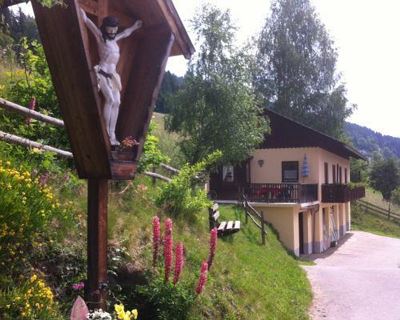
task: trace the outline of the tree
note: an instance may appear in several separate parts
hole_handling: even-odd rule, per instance
[[[168,71],[167,71],[164,76],[162,84],[160,90],[155,109],[156,112],[164,113],[168,113],[169,108],[168,104],[168,100],[167,102],[169,96],[176,93],[182,85],[183,79],[184,78],[179,77]]]
[[[335,72],[337,57],[337,52],[332,41],[311,5],[309,0],[274,0],[271,6],[271,15],[266,21],[258,40],[257,63],[257,68],[254,80],[257,91],[266,106],[302,123],[335,137],[340,137],[343,133],[344,120],[351,114],[354,106],[348,106],[345,86],[339,82],[341,77]]]
[[[377,190],[381,192],[383,197],[386,201],[390,201],[392,193],[400,184],[400,171],[398,161],[393,158],[387,159],[375,159],[372,166],[370,174],[370,182],[372,187]]]
[[[229,11],[224,12],[211,5],[204,5],[201,9],[193,23],[193,27],[197,34],[197,40],[200,44],[198,53],[191,61],[182,88],[169,101],[170,113],[167,117],[167,130],[178,132],[184,137],[181,143],[182,150],[190,163],[194,163],[216,150],[222,150],[224,162],[235,163],[245,159],[263,139],[267,128],[266,122],[257,104],[256,98],[251,85],[251,74],[247,66],[251,60],[244,50],[239,51],[234,46],[234,28],[231,22]]]
[[[351,158],[350,163],[350,169],[351,167],[350,176],[350,181],[355,182],[367,182],[368,174],[368,162],[364,160]]]

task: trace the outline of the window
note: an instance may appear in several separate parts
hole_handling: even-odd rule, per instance
[[[282,182],[298,182],[299,176],[299,162],[297,161],[285,161],[287,162],[282,162]]]
[[[345,168],[344,171],[345,177],[344,175],[345,184],[349,183],[348,182],[348,175],[347,168]]]
[[[226,182],[234,182],[234,169],[232,165],[224,165],[223,168],[223,181]]]
[[[328,163],[325,162],[324,165],[324,174],[325,184],[328,184],[329,182],[329,176],[328,167]]]

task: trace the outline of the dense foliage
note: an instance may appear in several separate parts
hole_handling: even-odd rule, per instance
[[[170,107],[168,103],[168,97],[176,93],[182,86],[183,78],[179,77],[172,73],[168,71],[166,71],[164,76],[160,90],[155,107],[155,111],[161,113],[168,113]]]
[[[372,165],[370,175],[370,182],[372,187],[377,190],[381,192],[384,199],[389,201],[391,199],[392,193],[400,184],[400,172],[399,161],[396,159],[390,158],[386,160],[382,159],[375,159]]]
[[[2,191],[0,194],[0,260],[3,268],[7,267],[7,272],[13,272],[13,266],[21,265],[27,261],[24,252],[29,252],[31,247],[40,246],[40,243],[56,235],[55,231],[51,226],[52,223],[58,223],[66,227],[65,222],[69,221],[69,216],[66,211],[66,209],[62,209],[59,203],[49,188],[40,184],[39,179],[32,177],[30,173],[26,171],[22,172],[15,168],[8,162],[3,163],[0,159],[0,186]]]
[[[165,163],[169,161],[169,158],[160,151],[159,144],[159,138],[152,133],[156,127],[156,122],[151,122],[146,138],[146,140],[143,149],[143,154],[142,154],[138,164],[138,172],[142,172],[141,173],[154,167],[158,167],[161,163]]]
[[[251,86],[251,75],[249,71],[248,64],[251,60],[244,50],[240,51],[234,47],[234,28],[231,22],[229,12],[223,12],[212,5],[207,5],[202,8],[193,24],[199,42],[197,55],[190,61],[189,70],[184,79],[183,87],[172,98],[170,102],[170,112],[167,118],[167,128],[172,131],[179,132],[183,137],[181,144],[182,150],[190,163],[195,163],[217,149],[223,152],[223,161],[234,163],[244,160],[263,139],[267,126],[259,108]]]
[[[348,105],[345,86],[339,81],[340,77],[336,72],[337,52],[324,26],[319,19],[309,0],[273,0],[271,7],[272,14],[266,21],[258,41],[257,67],[254,79],[258,94],[262,97],[265,106],[273,109],[289,117],[334,137],[341,137],[343,133],[344,120],[351,114],[353,107]]]
[[[218,161],[222,155],[222,153],[216,150],[215,152],[207,156],[204,160],[200,161],[193,165],[185,164],[180,170],[179,174],[174,177],[170,183],[163,185],[160,193],[156,200],[157,205],[165,209],[170,214],[173,216],[193,217],[194,214],[211,205],[204,188],[199,187],[202,181],[201,175]]]
[[[351,123],[347,122],[345,126],[346,134],[349,138],[354,147],[365,155],[369,158],[372,158],[374,153],[380,155],[384,158],[388,158],[395,157],[400,158],[400,138],[391,136],[383,135],[368,128]]]

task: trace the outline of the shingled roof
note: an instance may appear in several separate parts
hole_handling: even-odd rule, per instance
[[[276,112],[266,108],[265,113],[270,119],[271,134],[266,136],[261,146],[263,148],[289,148],[312,147],[319,147],[347,159],[351,157],[366,160],[366,158],[359,152],[350,146],[334,138],[286,117]]]

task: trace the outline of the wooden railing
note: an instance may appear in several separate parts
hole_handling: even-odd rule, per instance
[[[301,184],[286,184],[288,183],[277,184],[267,183],[269,184],[256,183],[252,183],[247,185],[244,190],[245,195],[246,194],[248,201],[255,202],[280,203],[286,202],[287,203],[302,203],[316,201],[318,200],[318,184],[309,184],[305,185]]]
[[[343,184],[322,184],[322,202],[329,203],[342,203],[350,201],[354,201],[365,197],[365,187],[361,186],[353,188],[351,188],[347,185]]]
[[[361,200],[357,200],[356,203],[361,209],[363,209],[364,213],[370,213],[384,217],[390,220],[391,219],[396,222],[400,224],[400,212],[394,211],[390,209],[390,205],[388,209],[380,207],[366,201]]]
[[[253,207],[249,203],[247,198],[246,195],[242,194],[242,199],[241,199],[245,214],[245,221],[247,225],[248,220],[248,216],[259,229],[260,229],[261,235],[261,241],[264,246],[266,241],[265,237],[267,233],[266,229],[265,228],[265,222],[262,215]]]

